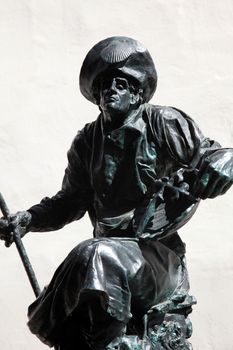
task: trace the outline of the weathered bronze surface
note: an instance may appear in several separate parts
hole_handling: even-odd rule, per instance
[[[174,349],[193,349],[188,340],[193,330],[188,316],[196,299],[189,295],[189,284],[185,261],[185,246],[177,232],[194,214],[201,199],[212,198],[225,193],[233,184],[233,148],[223,148],[216,142],[205,137],[191,118],[177,108],[147,104],[156,90],[157,74],[150,53],[138,41],[125,37],[112,37],[99,42],[87,54],[80,72],[80,90],[86,98],[99,106],[100,113],[96,121],[86,125],[75,137],[68,153],[68,165],[65,172],[61,190],[52,198],[45,198],[26,212],[15,214],[9,226],[9,220],[0,220],[1,238],[9,241],[9,232],[19,224],[23,224],[27,231],[45,231],[56,230],[88,213],[92,222],[94,238],[83,242],[73,249],[56,271],[50,283],[29,308],[29,328],[44,343],[62,350],[87,349],[149,349],[153,350]]]

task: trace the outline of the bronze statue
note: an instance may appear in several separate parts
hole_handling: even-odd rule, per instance
[[[61,350],[88,349],[149,349],[153,350],[174,349],[193,349],[187,339],[191,336],[192,328],[188,316],[196,299],[189,295],[189,284],[185,261],[185,246],[177,232],[193,215],[201,199],[212,198],[225,193],[233,184],[233,149],[223,148],[216,142],[204,137],[193,120],[178,108],[148,104],[157,86],[157,73],[149,52],[136,40],[126,37],[110,37],[96,44],[88,53],[83,63],[80,74],[80,90],[86,98],[99,106],[100,113],[96,121],[88,124],[75,136],[68,154],[68,162],[61,189],[53,198],[46,198],[26,211],[19,212],[6,220],[0,220],[1,237],[10,244],[12,240],[11,231],[19,225],[25,227],[24,232],[56,230],[88,213],[94,228],[94,238],[82,242],[72,250],[56,271],[51,281],[29,308],[29,328],[43,343]]]

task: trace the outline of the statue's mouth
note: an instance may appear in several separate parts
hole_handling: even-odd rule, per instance
[[[117,97],[111,96],[109,98],[108,96],[105,100],[105,103],[114,102],[115,102],[119,99]]]

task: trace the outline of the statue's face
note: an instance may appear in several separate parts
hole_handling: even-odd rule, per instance
[[[116,114],[123,115],[128,113],[133,103],[133,94],[130,90],[129,84],[126,78],[122,77],[114,77],[108,78],[104,77],[106,78],[101,82],[100,91],[100,103],[99,103],[101,110],[110,114]]]

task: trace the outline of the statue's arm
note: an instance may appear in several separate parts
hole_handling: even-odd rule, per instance
[[[205,137],[203,135],[199,128],[193,120],[183,112],[174,108],[168,107],[161,107],[157,112],[154,124],[156,135],[160,143],[160,146],[165,158],[169,158],[170,162],[171,168],[175,169],[180,168],[187,169],[187,174],[189,171],[192,179],[192,187],[190,190],[195,197],[204,199],[211,198],[224,194],[233,184],[233,148],[221,148],[220,144]]]
[[[87,163],[88,151],[83,132],[80,132],[75,138],[68,152],[68,163],[63,180],[61,190],[54,196],[50,198],[48,197],[44,198],[40,203],[31,207],[28,211],[32,216],[32,219],[29,228],[30,231],[47,231],[56,230],[73,221],[81,218],[89,208],[92,197],[92,192],[89,180],[89,175],[86,170],[85,161]]]
[[[75,138],[68,153],[68,165],[65,171],[61,190],[54,196],[50,198],[48,197],[44,198],[40,203],[33,206],[26,211],[21,211],[10,216],[11,220],[10,224],[6,219],[0,219],[0,239],[7,240],[9,243],[9,235],[13,228],[20,224],[21,226],[25,227],[25,233],[31,231],[49,231],[56,230],[73,221],[81,218],[88,209],[92,198],[92,191],[89,184],[89,177],[86,171],[84,160],[87,155],[87,149],[83,134],[81,131]]]
[[[194,190],[196,195],[197,196],[203,199],[210,198],[214,198],[219,195],[225,194],[229,190],[233,183],[233,148],[222,148],[208,153],[208,149],[200,161],[198,165],[199,170],[197,179]]]

